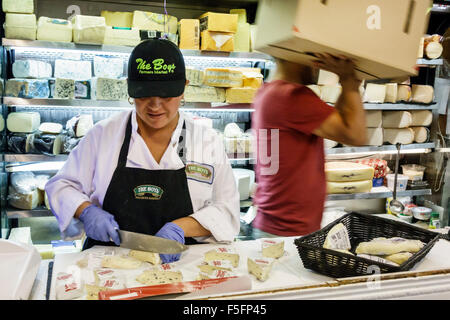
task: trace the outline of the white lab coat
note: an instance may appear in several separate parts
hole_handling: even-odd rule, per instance
[[[127,162],[127,167],[140,168],[150,170],[159,170],[163,169],[176,170],[185,166],[177,154],[178,142],[184,119],[186,123],[186,164],[193,163],[209,165],[214,168],[214,177],[211,184],[188,178],[188,186],[194,211],[191,216],[212,233],[212,237],[196,237],[197,240],[207,242],[230,242],[238,235],[240,228],[240,212],[239,197],[232,170],[224,150],[223,142],[214,130],[194,123],[190,115],[180,113],[179,121],[170,143],[159,164],[154,159],[144,141],[137,131],[136,111],[132,110],[132,132]],[[100,121],[91,129],[70,154],[62,169],[47,182],[45,189],[47,193],[51,210],[58,220],[60,230],[64,236],[68,227],[78,229],[81,224],[74,216],[76,210],[83,202],[88,201],[102,208],[106,192],[117,164],[130,111],[124,111],[107,119]]]

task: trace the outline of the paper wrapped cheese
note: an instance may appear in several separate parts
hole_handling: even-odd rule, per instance
[[[374,169],[370,166],[352,162],[337,161],[333,162],[329,162],[325,163],[325,172],[327,181],[335,182],[356,181],[369,180],[373,179]]]
[[[401,252],[399,253],[398,253],[386,256],[381,256],[385,259],[392,262],[396,263],[400,265],[407,261],[409,259],[413,256],[413,253],[407,252]]]
[[[340,223],[339,223],[332,227],[331,229],[328,233],[324,243],[323,247],[327,249],[334,249],[347,250],[347,251],[351,249],[351,245],[350,240],[347,229],[344,224]]]
[[[370,166],[375,169],[374,170],[374,178],[381,178],[387,175],[387,162],[386,160],[378,159],[361,159],[363,160],[358,160],[355,162],[362,164]]]
[[[424,243],[419,240],[411,240],[398,237],[390,238],[379,237],[372,240],[368,242],[362,242],[357,246],[356,251],[357,254],[382,255],[391,255],[402,252],[407,252],[414,253],[420,251],[424,247]]]
[[[139,275],[135,280],[145,285],[152,285],[163,284],[174,283],[183,281],[183,276],[181,271],[168,271],[156,269],[152,269],[150,270],[146,270]]]

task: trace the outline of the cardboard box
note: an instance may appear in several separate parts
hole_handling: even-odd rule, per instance
[[[200,50],[200,21],[197,19],[180,19],[178,26],[178,32],[180,40],[179,43],[179,48],[189,50]]]
[[[234,34],[230,33],[213,32],[209,31],[202,31],[201,34],[201,50],[210,51],[219,51],[230,52],[234,51]]]
[[[200,29],[202,32],[206,30],[208,31],[221,32],[235,33],[237,30],[238,18],[238,14],[227,14],[211,12],[207,12],[199,17],[200,21]]]
[[[255,49],[283,59],[300,63],[310,64],[314,58],[313,54],[317,52],[327,52],[333,54],[342,54],[358,60],[357,65],[358,76],[363,79],[392,78],[408,75],[417,75],[416,60],[421,38],[426,31],[429,19],[429,9],[432,5],[432,0],[380,0],[376,1],[368,0],[324,0],[320,1],[300,0],[286,0],[282,1],[262,0],[259,4],[257,16],[258,33]]]

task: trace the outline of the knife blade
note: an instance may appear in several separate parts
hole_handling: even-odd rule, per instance
[[[174,240],[138,233],[122,230],[118,230],[119,235],[121,240],[120,247],[136,250],[152,252],[156,253],[169,254],[175,254],[180,253],[188,249],[187,246]]]

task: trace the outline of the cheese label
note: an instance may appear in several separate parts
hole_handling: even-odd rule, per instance
[[[189,162],[186,166],[185,170],[187,178],[188,179],[210,184],[212,184],[214,180],[214,167],[210,165],[206,164],[202,164],[193,162]]]
[[[135,198],[139,200],[160,200],[162,196],[163,192],[163,191],[160,187],[152,185],[140,185],[142,186],[138,186],[133,190]]]

